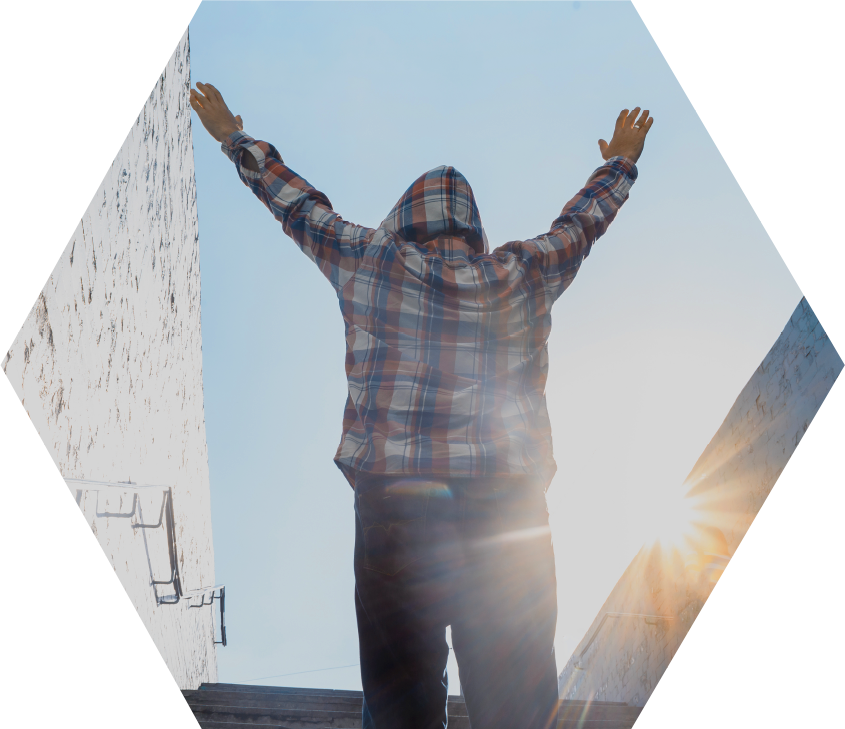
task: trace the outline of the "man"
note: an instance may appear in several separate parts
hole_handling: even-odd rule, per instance
[[[334,460],[355,491],[356,533],[354,563],[365,729],[429,728],[446,726],[448,648],[444,631],[450,625],[472,729],[548,729],[555,724],[558,699],[553,645],[557,612],[554,558],[544,493],[556,471],[545,394],[552,305],[572,281],[584,258],[618,212],[637,176],[636,163],[653,120],[638,108],[620,113],[611,142],[598,141],[604,161],[543,236],[509,242],[490,252],[471,188],[455,168],[441,166],[418,177],[376,229],[351,224],[335,214],[327,197],[286,166],[275,147],[244,134],[241,117],[232,115],[217,89],[201,82],[191,92],[191,107],[237,168],[239,176],[329,280],[337,294],[346,329],[348,394],[341,441]]]

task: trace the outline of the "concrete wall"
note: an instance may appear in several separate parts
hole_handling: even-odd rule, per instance
[[[637,706],[644,705],[710,593],[714,584],[701,574],[691,574],[681,553],[676,550],[664,550],[658,543],[640,550],[616,585],[558,678],[561,698],[606,701],[621,701]]]
[[[732,553],[741,541],[843,367],[842,361],[806,300],[802,299],[780,336],[737,399],[723,423],[696,463],[686,481],[690,496],[695,498],[710,516],[710,523],[722,530]]]
[[[644,547],[625,571],[558,678],[561,698],[626,702],[638,706],[644,705],[775,483],[844,365],[806,300],[802,299],[776,342],[748,382],[685,481],[687,496],[695,503],[701,524],[690,528],[685,546],[664,550],[659,543]],[[604,618],[609,613],[627,614]]]
[[[189,95],[190,81],[189,46],[187,30],[105,177],[2,364],[5,371],[61,473],[68,478],[160,484],[172,486],[180,570],[185,590],[215,584],[203,400],[199,249]],[[80,507],[179,685],[188,688],[217,678],[211,607],[191,610],[184,601],[174,605],[157,605],[151,579],[168,579],[165,530],[137,529],[134,521],[157,522],[162,495],[160,490],[141,498],[142,513],[132,518],[95,516],[97,512],[129,512],[131,499],[83,491]],[[120,636],[92,636],[93,640],[120,641]]]

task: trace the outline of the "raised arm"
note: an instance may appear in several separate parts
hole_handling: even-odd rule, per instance
[[[548,232],[533,239],[518,243],[520,253],[527,263],[537,265],[555,298],[569,286],[595,241],[605,232],[628,197],[630,188],[638,176],[636,163],[642,153],[645,137],[653,122],[646,109],[637,121],[638,107],[631,111],[623,110],[617,119],[611,144],[599,139],[599,149],[606,163],[593,172],[584,187],[566,204]]]
[[[221,148],[236,165],[239,177],[265,205],[282,225],[285,232],[318,266],[336,289],[340,289],[351,277],[367,244],[371,239],[375,230],[347,222],[334,212],[328,198],[285,165],[274,145],[254,139],[242,131],[243,126],[240,116],[233,116],[217,90],[211,85],[198,83],[197,87],[202,93],[191,89],[191,105],[210,134],[221,143]]]

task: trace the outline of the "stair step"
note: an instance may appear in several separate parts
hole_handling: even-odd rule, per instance
[[[192,705],[192,711],[199,722],[223,722],[248,724],[252,726],[279,726],[288,729],[314,729],[326,727],[361,727],[361,711],[333,711],[317,709],[303,710],[268,709],[257,707],[236,707]]]
[[[214,712],[225,712],[229,714],[236,714],[245,708],[255,712],[262,712],[272,715],[296,715],[314,711],[327,711],[333,713],[361,715],[362,706],[312,704],[305,702],[265,702],[261,703],[245,702],[214,704],[204,704],[196,702],[189,702],[190,708],[198,714],[206,714]],[[467,716],[465,707],[454,709],[449,706],[448,715],[450,719]]]
[[[261,693],[316,695],[362,697],[362,691],[313,688],[284,687],[225,683],[202,683],[198,691],[215,691]]]
[[[286,705],[278,706],[254,705],[245,703],[236,705],[226,704],[220,705],[191,703],[190,707],[195,716],[210,719],[219,720],[223,718],[228,721],[233,720],[258,722],[258,721],[282,719],[289,721],[295,720],[312,721],[317,719],[329,721],[329,725],[334,726],[338,718],[344,719],[357,717],[360,723],[361,707],[336,709],[309,705],[294,706]],[[448,711],[449,720],[467,717],[465,710],[456,712]]]
[[[587,707],[565,706],[562,701],[558,713],[559,721],[579,721],[582,717],[591,720],[620,720],[633,722],[641,712],[641,707],[637,707],[625,705],[610,705],[594,702]]]
[[[269,709],[257,707],[195,706],[191,707],[201,725],[216,726],[226,725],[233,729],[237,726],[262,727],[284,727],[284,729],[361,729],[361,715],[360,710],[353,712],[346,711]],[[590,713],[586,718],[574,717],[562,717],[558,724],[558,729],[631,729],[639,713],[636,711],[627,716],[597,716]],[[470,729],[469,718],[465,715],[456,715],[449,712],[449,726],[453,729]]]
[[[195,691],[235,692],[312,695],[329,696],[344,696],[362,698],[363,694],[361,690],[345,690],[314,688],[284,687],[261,685],[222,683],[204,683]],[[560,705],[584,705],[589,703],[593,705],[629,707],[629,703],[621,702],[596,701],[590,702],[585,700],[563,699]],[[449,695],[449,701],[464,701],[463,697],[455,695]]]
[[[190,706],[199,705],[225,707],[247,707],[274,710],[283,710],[296,711],[322,708],[326,710],[351,712],[361,711],[363,702],[362,696],[332,696],[323,694],[279,693],[218,691],[191,691],[185,690],[183,694]],[[568,720],[580,720],[582,716],[596,720],[618,719],[635,720],[642,709],[621,703],[593,702],[588,707],[586,702],[561,702],[559,717]],[[450,697],[448,704],[449,715],[466,716],[466,703],[459,697]]]
[[[310,729],[361,729],[361,721],[359,716],[357,723],[347,725],[340,723],[333,725],[326,725],[278,723],[265,723],[259,724],[250,722],[205,720],[198,717],[198,723],[201,729],[301,729],[306,726]],[[558,724],[557,729],[629,729],[633,728],[633,723],[627,722],[588,720],[581,722],[563,722]],[[449,729],[471,729],[468,718],[454,719],[449,718]]]
[[[359,691],[359,696],[337,696],[314,694],[252,692],[185,690],[183,694],[190,705],[197,704],[239,706],[251,706],[273,708],[299,708],[304,709],[320,707],[331,709],[350,711],[354,710],[361,711],[363,703],[363,698]],[[448,702],[449,712],[466,715],[466,703],[459,697],[450,697]]]
[[[299,724],[295,723],[271,724],[256,724],[251,722],[227,721],[216,721],[197,718],[197,723],[201,729],[302,729],[306,727],[310,729],[361,729],[361,717],[358,717],[358,722],[354,724]],[[456,719],[449,719],[449,729],[471,729],[468,718],[464,717]],[[607,729],[617,729],[615,726]],[[563,727],[563,729],[570,729],[570,727]],[[575,729],[574,724],[571,729]],[[619,729],[629,729],[625,727]]]
[[[297,707],[306,709],[311,708],[325,707],[333,710],[360,711],[363,703],[362,698],[358,697],[331,697],[298,694],[276,695],[271,694],[239,692],[189,692],[185,691],[184,695],[189,704],[244,706],[259,706],[271,708]]]
[[[200,726],[207,729],[360,729],[363,695],[361,691],[225,684],[203,684],[199,689],[182,691]],[[642,709],[622,702],[588,702],[581,700],[561,700],[557,729],[631,729]],[[449,729],[470,729],[465,702],[461,696],[448,696]]]
[[[632,729],[634,722],[630,721],[591,719],[588,718],[582,721],[564,721],[558,723],[557,729]]]
[[[251,723],[220,721],[209,721],[198,719],[198,724],[201,729],[301,729],[300,725],[296,724],[259,724]],[[307,725],[311,729],[361,729],[361,722],[359,718],[358,724],[343,725],[339,724],[334,726],[330,725]]]

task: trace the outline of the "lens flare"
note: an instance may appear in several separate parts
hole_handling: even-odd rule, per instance
[[[664,489],[656,492],[645,506],[642,521],[642,535],[645,543],[650,544],[657,542],[666,550],[676,549],[683,553],[689,552],[691,548],[690,539],[694,538],[696,533],[696,525],[706,520],[698,497],[686,495],[683,490],[676,487]]]

